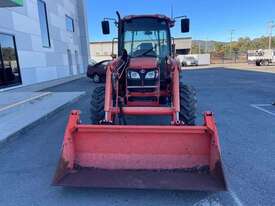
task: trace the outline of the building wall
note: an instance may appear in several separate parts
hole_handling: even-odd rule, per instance
[[[51,46],[50,48],[45,48],[42,46],[42,42],[39,18],[37,0],[24,0],[24,7],[0,8],[0,32],[14,35],[16,43],[20,69],[23,85],[27,85],[55,79],[61,78],[80,73],[84,73],[88,63],[89,52],[88,45],[87,23],[86,21],[84,0],[43,0],[46,4],[47,10],[48,23]],[[65,15],[71,16],[74,20],[74,24],[75,32],[68,32],[66,29]],[[72,66],[73,72],[70,73],[68,63],[67,49],[71,50],[72,56]],[[79,66],[79,70],[77,70],[77,61]],[[77,50],[78,56],[74,55]]]
[[[175,38],[175,48],[178,49],[190,49],[192,46],[192,39],[191,37],[188,37],[184,38]]]
[[[106,42],[94,42],[90,43],[90,48],[91,58],[98,62],[101,61],[105,60],[112,59],[111,54],[112,56],[112,47],[114,48],[113,50],[115,55],[117,55],[118,47],[117,42],[114,42],[114,45],[112,42],[108,41]]]
[[[95,60],[96,61],[100,61],[104,60],[111,59],[112,49],[112,41],[108,41],[104,42],[91,42],[90,44],[90,48],[91,58]],[[176,38],[174,39],[175,45],[175,49],[178,50],[182,50],[182,49],[187,51],[187,53],[190,53],[192,45],[192,38],[188,37],[189,38]],[[115,42],[114,45],[114,54],[117,54],[117,42]]]

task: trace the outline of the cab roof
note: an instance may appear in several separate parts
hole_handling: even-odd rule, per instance
[[[175,25],[175,21],[168,17],[164,15],[159,14],[155,14],[153,15],[134,15],[124,16],[126,17],[122,18],[122,21],[125,21],[133,19],[142,18],[151,18],[162,19],[166,21],[167,21],[168,25],[171,27],[173,27]]]

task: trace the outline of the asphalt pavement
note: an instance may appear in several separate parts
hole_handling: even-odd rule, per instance
[[[274,151],[275,145],[274,137],[275,120],[274,109],[267,107],[263,110],[258,109],[252,105],[271,104],[275,99],[275,74],[225,69],[210,69],[187,70],[183,72],[182,81],[192,85],[197,89],[199,104],[199,120],[203,111],[214,111],[216,118],[219,132],[226,175],[229,185],[229,191],[217,193],[182,191],[127,190],[117,189],[87,189],[52,187],[51,182],[59,156],[65,128],[69,111],[73,109],[80,109],[83,122],[89,123],[89,107],[90,95],[95,85],[89,79],[82,79],[46,90],[50,92],[84,91],[88,93],[71,105],[53,115],[35,127],[23,133],[17,138],[6,144],[0,146],[0,205],[10,206],[33,205],[64,205],[68,206],[73,205],[80,206],[84,205],[103,206],[111,205],[128,206],[149,206],[208,205],[263,205],[267,206],[275,204],[274,188],[275,184],[275,155]],[[272,110],[270,113],[264,111]]]

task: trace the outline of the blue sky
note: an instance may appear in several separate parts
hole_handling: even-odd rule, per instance
[[[110,40],[116,36],[116,30],[114,26],[112,26],[112,35],[102,36],[100,23],[104,17],[116,17],[115,12],[116,10],[120,11],[122,16],[132,14],[151,14],[158,13],[170,16],[171,12],[171,7],[173,4],[174,16],[187,15],[191,21],[191,32],[187,34],[181,34],[180,32],[179,21],[175,28],[173,28],[172,33],[174,37],[181,37],[190,36],[194,39],[208,40],[229,41],[230,39],[230,30],[233,29],[235,30],[233,37],[235,39],[246,36],[253,38],[268,34],[267,33],[267,22],[271,20],[275,20],[275,0],[192,0],[110,0],[87,0],[87,5],[90,41]]]

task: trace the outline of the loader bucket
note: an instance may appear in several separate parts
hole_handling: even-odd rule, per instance
[[[52,185],[63,186],[90,187],[114,188],[159,189],[182,190],[217,191],[222,191],[227,189],[221,159],[219,141],[213,117],[211,113],[205,113],[205,126],[130,126],[108,125],[83,125],[79,124],[79,111],[73,111],[70,116],[68,125],[65,134],[60,161]]]

